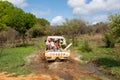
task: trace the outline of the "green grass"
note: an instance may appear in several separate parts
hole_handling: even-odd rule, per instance
[[[78,46],[73,49],[77,49],[78,50],[78,54],[82,55],[83,56],[83,60],[86,61],[94,61],[100,68],[100,70],[104,71],[104,72],[114,76],[119,79],[120,79],[120,76],[119,78],[120,74],[120,50],[116,50],[115,48],[107,48],[97,45],[95,44],[97,43],[93,43],[89,41],[89,45],[92,47],[92,51],[91,52],[85,51],[82,50],[82,45],[84,45],[84,40],[79,40],[78,44],[80,44]]]
[[[3,50],[0,57],[0,72],[4,71],[17,73],[18,74],[25,74],[30,72],[31,71],[26,68],[26,64],[25,57],[29,55],[35,51],[36,49],[36,47],[34,46],[26,46],[28,47],[23,47],[9,48]]]

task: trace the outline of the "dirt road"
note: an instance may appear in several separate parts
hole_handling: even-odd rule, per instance
[[[27,67],[32,70],[36,71],[37,74],[33,74],[25,75],[14,76],[14,74],[0,73],[0,80],[102,80],[97,76],[93,74],[93,73],[86,70],[82,68],[81,67],[79,64],[79,63],[82,62],[80,59],[81,56],[76,55],[78,54],[73,54],[72,52],[70,59],[66,61],[56,62],[46,62],[44,59],[42,53],[44,52],[38,51],[33,54],[27,57],[26,59],[28,63],[27,62]],[[108,80],[110,79],[105,79]]]

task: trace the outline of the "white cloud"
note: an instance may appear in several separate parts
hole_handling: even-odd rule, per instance
[[[64,21],[65,23],[65,19],[61,16],[57,16],[53,18],[51,22],[52,27],[53,26],[62,25],[63,23]]]
[[[26,0],[2,0],[4,1],[8,1],[14,4],[15,6],[23,8],[24,7],[28,6],[28,2],[27,4]]]
[[[92,0],[88,3],[86,3],[86,0],[68,0],[68,4],[72,9],[73,7],[73,14],[87,14],[99,12],[104,11],[116,10],[120,10],[120,0]]]
[[[108,19],[106,18],[109,16],[105,15],[100,15],[96,16],[92,19],[96,21],[102,21],[100,20],[104,21]]]
[[[98,23],[99,22],[94,21],[96,22],[92,22],[92,25],[94,25]]]
[[[94,16],[91,20],[92,24],[94,24],[100,22],[104,22],[108,20],[108,16],[106,15],[97,15],[99,16]]]
[[[36,17],[38,17],[50,15],[51,11],[50,13],[50,10],[45,11],[33,10],[32,10],[31,14],[32,12],[35,16],[36,14]]]

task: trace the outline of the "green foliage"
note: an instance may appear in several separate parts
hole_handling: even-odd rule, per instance
[[[0,0],[0,13],[1,15],[0,15],[1,18],[3,16],[7,14],[8,14],[6,11],[8,11],[9,9],[13,9],[14,7],[13,4],[11,4],[10,2],[7,1],[2,1]],[[10,12],[9,12],[10,13]]]
[[[29,13],[25,13],[24,18],[25,16],[24,23],[25,21],[25,26],[23,27],[26,27],[26,31],[32,27],[33,27],[36,22],[36,18],[33,14]]]
[[[36,50],[36,47],[32,46],[34,47],[25,47],[13,48],[3,49],[3,52],[1,57],[0,58],[0,71],[5,71],[10,72],[14,73],[12,72],[19,74],[25,74],[31,72],[28,68],[27,70],[26,64],[26,60],[25,62],[26,55],[27,56],[32,53],[32,52]]]
[[[73,19],[69,20],[66,20],[66,21],[62,27],[61,30],[63,30],[62,33],[63,35],[67,35],[68,37],[72,39],[73,46],[76,46],[76,42],[77,42],[76,38],[79,33],[80,30],[79,29],[84,26],[86,26],[85,22],[83,20],[77,19]],[[75,42],[75,40],[76,40],[76,41]]]
[[[7,19],[6,23],[8,27],[9,26],[13,28],[23,35],[23,39],[22,37],[23,41],[23,45],[25,45],[25,35],[26,31],[32,27],[33,27],[34,23],[35,25],[36,19],[34,15],[29,13],[25,13],[20,9],[16,9],[13,15],[12,13],[11,16]]]
[[[10,15],[6,21],[6,25],[11,27],[20,32],[24,32],[22,31],[25,30],[24,25],[25,25],[24,20],[24,12],[20,9],[16,9],[11,13],[14,13]]]
[[[47,34],[51,35],[49,33],[50,29],[48,29],[48,27],[50,24],[46,19],[42,18],[38,18],[36,21],[36,23],[33,28],[31,28],[28,32],[30,36],[35,38],[36,37],[42,36]]]
[[[29,13],[25,13],[20,9],[16,8],[18,9],[14,9],[16,10],[12,13],[14,14],[11,14],[9,18],[8,18],[6,22],[7,26],[9,26],[13,28],[22,34],[25,34],[26,31],[32,27],[34,26],[32,25],[34,25],[36,20],[35,16]]]
[[[45,35],[45,33],[42,27],[40,25],[39,27],[35,27],[31,28],[28,32],[29,36],[33,37],[34,38],[39,37]]]
[[[64,27],[63,25],[65,31],[64,31],[66,34],[73,35],[77,34],[80,27],[85,26],[86,26],[85,22],[82,20],[77,19],[73,19],[71,20],[66,20],[66,22],[64,23]]]
[[[92,49],[90,45],[87,40],[85,40],[81,48],[82,51],[88,52],[92,51]]]
[[[33,14],[29,13],[25,13],[22,9],[15,7],[10,3],[6,1],[0,1],[0,24],[3,23],[1,24],[5,24],[5,25],[10,27],[14,29],[19,32],[19,33],[23,35],[23,44],[26,44],[24,43],[25,41],[25,35],[26,31],[32,27],[33,27],[33,26],[36,22],[36,18]]]
[[[120,37],[120,13],[112,15],[109,16],[110,24],[113,34],[117,37]]]
[[[0,32],[5,26],[5,24],[0,23]]]
[[[10,14],[11,10],[14,8],[12,4],[7,1],[2,1],[0,0],[0,30],[2,30],[5,26],[6,24],[5,23],[6,18],[7,20],[8,14]]]
[[[115,43],[118,42],[119,42],[120,36],[120,14],[113,14],[115,15],[111,15],[109,16],[110,24],[109,22],[110,29],[105,33],[104,38],[105,39],[103,39],[106,45],[106,47],[110,47],[111,48],[115,47]]]
[[[6,25],[11,27],[20,32],[20,33],[24,33],[23,34],[35,24],[36,20],[35,16],[34,15],[30,13],[25,13],[22,9],[12,6],[14,5],[6,1],[0,1],[0,23],[2,23],[6,24]]]
[[[50,24],[46,19],[42,18],[38,18],[37,20],[37,24],[38,24],[44,27],[47,25],[51,25]]]
[[[115,47],[115,40],[114,36],[110,33],[106,33],[104,36],[103,42],[104,41],[106,45],[106,47],[111,48]]]
[[[73,48],[79,50],[79,51],[78,53],[83,56],[82,59],[82,60],[90,62],[93,62],[100,68],[98,69],[110,75],[114,75],[114,77],[118,79],[115,80],[119,80],[120,79],[119,75],[120,77],[120,51],[118,48],[118,50],[114,48],[110,48],[102,47],[98,45],[97,46],[95,40],[94,42],[90,41],[88,42],[93,44],[91,45],[92,47],[92,52],[87,53],[89,52],[86,51],[82,51],[81,49],[82,47],[85,43],[84,44],[84,39],[79,39],[78,44],[80,45],[76,48]]]

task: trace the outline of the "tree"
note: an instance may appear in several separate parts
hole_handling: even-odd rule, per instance
[[[74,43],[78,41],[77,40],[76,36],[79,35],[80,31],[79,33],[81,27],[86,26],[85,22],[83,20],[77,19],[74,19],[70,20],[66,20],[66,22],[64,24],[64,33],[68,35],[68,36],[72,38],[73,46],[77,46],[77,43]],[[75,42],[75,40],[76,40],[76,41]]]
[[[29,38],[33,38],[32,37],[34,38],[42,36],[46,35],[45,34],[45,33],[42,27],[43,26],[35,26],[33,27],[27,31]]]
[[[106,44],[106,47],[114,47],[116,42],[120,42],[120,14],[112,14],[114,15],[110,15],[109,18],[110,22],[109,23],[110,29],[106,32],[104,36],[104,40]]]
[[[114,35],[116,38],[120,37],[120,13],[118,14],[110,15],[109,17],[111,30]]]
[[[38,28],[40,30],[42,31],[39,31],[38,32],[39,35],[35,35],[38,36],[42,36],[47,34],[47,32],[48,28],[47,30],[48,26],[50,26],[49,20],[48,22],[46,19],[42,18],[38,18],[36,21],[36,23],[34,27],[36,27],[36,28],[32,29],[36,31],[35,29],[37,29],[38,26]],[[40,34],[40,33],[41,33],[42,34]]]
[[[0,30],[1,30],[6,26],[5,23],[4,23],[7,18],[8,14],[10,14],[12,10],[14,7],[10,2],[6,1],[2,1],[0,0]]]
[[[10,12],[13,8],[14,9],[13,3],[12,5],[10,2],[6,1],[2,1],[0,0],[0,20],[1,22],[1,18],[4,16],[10,14],[8,13],[12,13]]]
[[[5,26],[5,24],[1,23],[0,24],[0,32]]]
[[[46,25],[50,25],[50,24],[46,19],[42,18],[38,18],[37,20],[37,24],[38,24],[45,27]]]
[[[25,35],[26,31],[32,27],[33,27],[34,23],[35,25],[36,19],[36,18],[33,14],[29,13],[25,13],[22,9],[17,8],[12,12],[14,13],[10,15],[6,21],[6,25],[12,27],[13,28],[21,34],[22,34],[23,45],[25,45]]]

